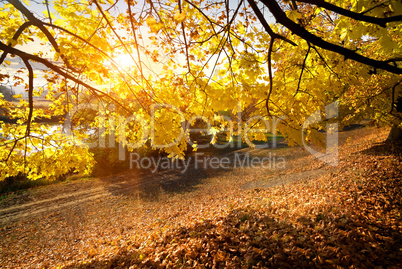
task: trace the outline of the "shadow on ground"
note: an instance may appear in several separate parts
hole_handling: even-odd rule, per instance
[[[275,148],[270,147],[266,149],[235,148],[219,149],[214,148],[192,153],[183,161],[181,160],[173,162],[164,156],[138,157],[133,165],[133,169],[129,169],[119,174],[100,178],[105,184],[105,189],[114,195],[135,195],[147,201],[158,201],[162,195],[187,192],[191,192],[197,189],[198,186],[206,182],[212,177],[218,176],[238,168],[250,168],[252,159],[263,160],[266,164],[269,160],[270,152],[274,152],[288,148],[283,142],[278,142]],[[284,158],[291,159],[300,158],[299,154],[286,155],[285,153]],[[143,164],[140,160],[144,160]],[[166,164],[163,167],[162,163]]]
[[[392,154],[392,155],[401,156],[402,154],[402,142],[397,142],[385,141],[381,143],[378,143],[367,149],[359,153],[363,154],[375,156],[388,156]]]
[[[165,170],[154,172],[151,170],[141,170],[135,169],[116,176],[101,178],[101,180],[107,182],[105,185],[105,189],[113,195],[126,195],[131,196],[135,195],[143,200],[150,201],[159,201],[161,196],[177,193],[191,192],[197,189],[198,185],[205,183],[212,174],[217,175],[228,171],[224,169],[216,169],[212,171],[198,167],[197,169],[192,166],[185,170]]]
[[[396,268],[400,262],[400,249],[401,235],[396,233],[394,229],[382,226],[377,235],[379,239],[373,240],[372,236],[361,232],[362,225],[346,215],[335,215],[329,211],[323,211],[312,218],[308,216],[300,216],[293,225],[286,222],[277,220],[275,215],[265,214],[249,209],[243,208],[232,211],[225,217],[214,222],[206,221],[191,228],[184,228],[178,229],[155,243],[152,249],[141,250],[138,245],[132,246],[137,250],[131,251],[122,248],[117,255],[105,261],[96,261],[82,265],[68,266],[64,268],[127,268],[133,265],[139,268],[184,267],[194,267],[198,264],[206,268],[329,268],[339,267],[375,268]],[[369,243],[377,245],[382,247],[371,247]]]
[[[270,203],[262,207],[244,206],[230,211],[223,217],[207,220],[190,227],[182,227],[171,231],[166,235],[150,242],[148,246],[139,247],[141,242],[131,244],[130,250],[122,246],[116,255],[102,260],[93,260],[85,264],[70,265],[64,268],[128,268],[132,266],[137,268],[186,267],[190,268],[200,266],[207,268],[369,268],[402,268],[402,248],[401,217],[402,203],[401,168],[397,163],[402,162],[401,147],[382,143],[360,152],[354,162],[366,169],[357,182],[358,168],[355,173],[348,171],[333,176],[331,190],[324,189],[316,194],[317,189],[311,189],[312,197],[324,195],[333,189],[339,192],[334,201],[318,206],[311,205],[307,211],[299,212],[289,219],[286,212],[292,207],[287,204],[276,205]],[[259,188],[249,192],[256,200],[269,197],[273,194]],[[294,189],[290,188],[271,198],[280,200],[284,195],[291,203]]]

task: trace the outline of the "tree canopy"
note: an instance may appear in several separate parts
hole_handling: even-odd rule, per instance
[[[110,144],[114,140],[130,147],[147,146],[164,150],[173,158],[182,158],[187,147],[192,145],[196,149],[197,145],[188,140],[189,126],[197,120],[208,122],[211,135],[226,131],[229,144],[233,133],[240,134],[245,141],[266,139],[266,135],[254,129],[278,130],[291,145],[323,141],[319,129],[325,129],[329,121],[335,121],[344,126],[365,118],[372,119],[381,124],[401,124],[401,116],[395,110],[402,71],[402,2],[395,0],[321,0],[287,1],[261,0],[215,1],[167,0],[153,1],[55,0],[42,3],[14,0],[6,0],[0,8],[0,63],[10,70],[17,58],[24,66],[13,75],[1,72],[0,82],[25,86],[29,100],[22,100],[17,104],[0,99],[0,107],[5,107],[9,117],[18,119],[18,125],[1,122],[0,159],[0,179],[25,173],[31,178],[56,177],[71,170],[79,172],[89,171],[93,164],[93,158],[83,143],[88,135],[82,128],[70,128],[68,135],[50,130],[51,126],[40,123],[36,119],[66,114],[90,107],[99,113],[93,124],[107,134]],[[48,109],[34,107],[34,95],[41,95],[43,91],[48,91],[47,98],[51,103]],[[323,120],[304,128],[304,123],[317,111]],[[337,113],[326,110],[327,105],[336,102],[338,109]],[[39,87],[35,87],[35,80],[42,78],[45,82]]]

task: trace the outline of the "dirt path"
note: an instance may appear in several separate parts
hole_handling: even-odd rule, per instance
[[[83,181],[78,180],[73,182],[61,183],[28,191],[22,194],[9,197],[0,202],[0,225],[4,226],[15,221],[40,214],[48,214],[53,211],[65,211],[77,206],[83,207],[88,203],[101,199],[130,194],[145,197],[154,195],[159,189],[171,193],[177,193],[188,191],[209,179],[219,176],[223,174],[239,187],[244,190],[255,188],[265,188],[283,184],[287,184],[302,179],[314,178],[323,174],[335,172],[337,170],[319,163],[314,167],[309,166],[308,170],[304,169],[314,158],[301,147],[289,148],[281,148],[257,149],[242,149],[220,155],[219,158],[228,158],[231,163],[242,161],[246,158],[262,158],[269,155],[277,160],[283,158],[286,162],[285,167],[276,167],[272,164],[267,169],[267,165],[254,167],[231,167],[227,169],[218,169],[211,171],[206,167],[202,167],[202,163],[196,168],[192,164],[185,172],[178,170],[167,170],[154,173],[147,171],[128,171],[119,175]],[[341,141],[345,141],[347,137],[357,135],[362,130],[355,130],[341,133]],[[246,181],[238,180],[246,177]]]

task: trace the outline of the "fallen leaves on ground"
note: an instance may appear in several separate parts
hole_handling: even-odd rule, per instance
[[[115,200],[100,202],[102,206],[95,212],[91,206],[84,208],[84,212],[75,212],[55,214],[37,222],[38,227],[34,230],[32,222],[2,228],[2,256],[13,259],[18,267],[17,257],[33,256],[37,261],[29,263],[35,267],[96,268],[220,268],[224,267],[233,268],[295,268],[398,268],[402,267],[401,165],[402,146],[379,142],[383,140],[385,133],[384,129],[380,135],[369,135],[349,143],[341,149],[341,160],[336,172],[326,173],[315,179],[302,179],[294,183],[266,189],[258,188],[248,191],[241,191],[230,187],[230,182],[219,184],[220,190],[216,191],[216,183],[210,182],[197,191],[172,195],[153,202],[134,204],[130,198],[117,196]],[[24,242],[5,250],[5,242],[11,242],[10,236],[14,236],[14,242]],[[18,238],[18,228],[23,236],[30,236],[29,240]],[[1,260],[6,266],[14,261]],[[26,233],[28,228],[37,233]],[[17,254],[16,249],[24,252]]]

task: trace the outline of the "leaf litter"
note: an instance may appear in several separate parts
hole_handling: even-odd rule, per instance
[[[368,129],[352,132],[353,138],[348,140],[340,147],[340,162],[336,170],[327,168],[310,158],[307,166],[299,167],[296,160],[288,174],[293,174],[301,171],[328,170],[317,177],[307,177],[291,183],[265,188],[266,180],[259,186],[255,183],[258,171],[233,171],[207,177],[191,191],[167,192],[161,189],[148,194],[137,192],[100,197],[77,206],[50,211],[46,214],[36,215],[2,224],[0,230],[0,267],[6,268],[225,268],[383,268],[402,268],[401,163],[402,146],[384,142],[388,129]],[[255,188],[245,191],[240,187],[253,182]],[[278,177],[285,172],[279,171]]]

